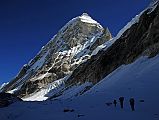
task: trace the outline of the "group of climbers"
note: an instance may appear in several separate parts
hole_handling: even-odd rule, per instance
[[[129,103],[132,111],[135,111],[135,102],[134,98],[130,98]],[[119,100],[121,108],[122,110],[124,107],[124,97],[120,97]],[[116,108],[117,105],[117,100],[114,100],[113,103]]]

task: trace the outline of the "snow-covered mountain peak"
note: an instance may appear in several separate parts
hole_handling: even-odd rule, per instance
[[[83,13],[80,17],[79,15],[80,20],[83,22],[94,24],[100,24],[98,22],[91,18],[92,17],[87,14],[88,13]]]
[[[96,26],[97,24],[98,28],[103,29],[103,27],[99,24],[101,23],[99,23],[95,20],[87,13],[83,13],[82,15],[75,17],[68,22],[65,26],[61,28],[60,32],[64,32],[67,28],[75,25],[78,23],[80,23],[84,25],[84,24],[88,24],[95,25]]]
[[[87,41],[91,39],[95,36],[97,35],[101,35],[104,31],[104,28],[96,21],[91,18],[87,13],[84,13],[80,16],[76,17],[71,20],[63,27],[61,29],[57,34],[55,37],[56,40],[57,38],[56,44],[57,42],[57,46],[62,46],[62,44],[68,45],[68,47],[72,48],[80,44],[84,44]],[[54,38],[51,40],[54,41]]]
[[[84,14],[83,12],[81,16],[86,16],[90,17],[88,13],[85,12]]]
[[[38,94],[38,92],[44,92],[40,96],[40,97],[44,98],[39,100],[42,100],[47,99],[48,97],[48,92],[52,91],[55,89],[63,87],[63,81],[64,83],[66,77],[70,75],[79,65],[91,58],[91,56],[97,54],[98,51],[103,48],[102,44],[111,39],[111,34],[108,29],[104,29],[100,24],[91,18],[88,14],[85,13],[80,16],[74,18],[68,22],[65,26],[61,28],[58,32],[41,50],[28,64],[24,65],[16,77],[9,83],[4,87],[3,86],[3,91],[6,91],[10,93],[14,93],[21,97],[30,97]],[[37,98],[34,99],[37,100]],[[55,94],[50,94],[53,95]]]

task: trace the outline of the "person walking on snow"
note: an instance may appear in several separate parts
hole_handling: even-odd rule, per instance
[[[117,103],[117,101],[115,99],[113,102],[115,107],[116,107]]]
[[[132,111],[135,111],[135,102],[134,98],[131,98],[129,101],[131,108]]]
[[[123,109],[124,105],[124,97],[120,97],[119,100],[121,108]]]

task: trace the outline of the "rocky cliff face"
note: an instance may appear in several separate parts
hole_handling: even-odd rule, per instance
[[[85,13],[80,16],[73,19],[66,24],[51,40],[48,44],[44,46],[34,59],[32,60],[22,68],[16,78],[14,79],[8,84],[4,87],[3,86],[3,91],[8,92],[14,93],[21,97],[26,97],[30,96],[39,91],[48,87],[49,84],[53,83],[53,85],[57,87],[59,85],[56,81],[66,77],[70,75],[80,64],[86,61],[91,58],[93,52],[96,51],[96,48],[112,38],[110,33],[108,29],[104,29],[99,23],[94,20],[86,13]],[[54,84],[55,81],[56,84]]]
[[[90,59],[86,62],[81,65],[74,71],[72,75],[67,82],[67,85],[80,83],[82,84],[89,81],[95,84],[98,82],[110,73],[116,69],[120,66],[124,64],[128,64],[131,63],[141,56],[145,55],[151,57],[152,57],[156,56],[159,52],[159,6],[157,1],[154,5],[149,7],[144,11],[142,12],[140,16],[138,16],[132,20],[132,23],[135,19],[135,23],[132,24],[130,28],[125,31],[121,36],[121,37],[117,39],[113,45],[106,50],[99,53],[95,56]]]

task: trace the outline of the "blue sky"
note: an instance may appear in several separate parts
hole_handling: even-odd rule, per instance
[[[20,68],[36,55],[43,45],[45,45],[60,28],[68,22],[72,18],[82,14],[84,12],[86,12],[96,20],[104,27],[108,27],[113,35],[115,36],[122,27],[128,22],[137,14],[145,8],[149,4],[150,0],[0,0],[0,84],[9,81],[18,73]]]

